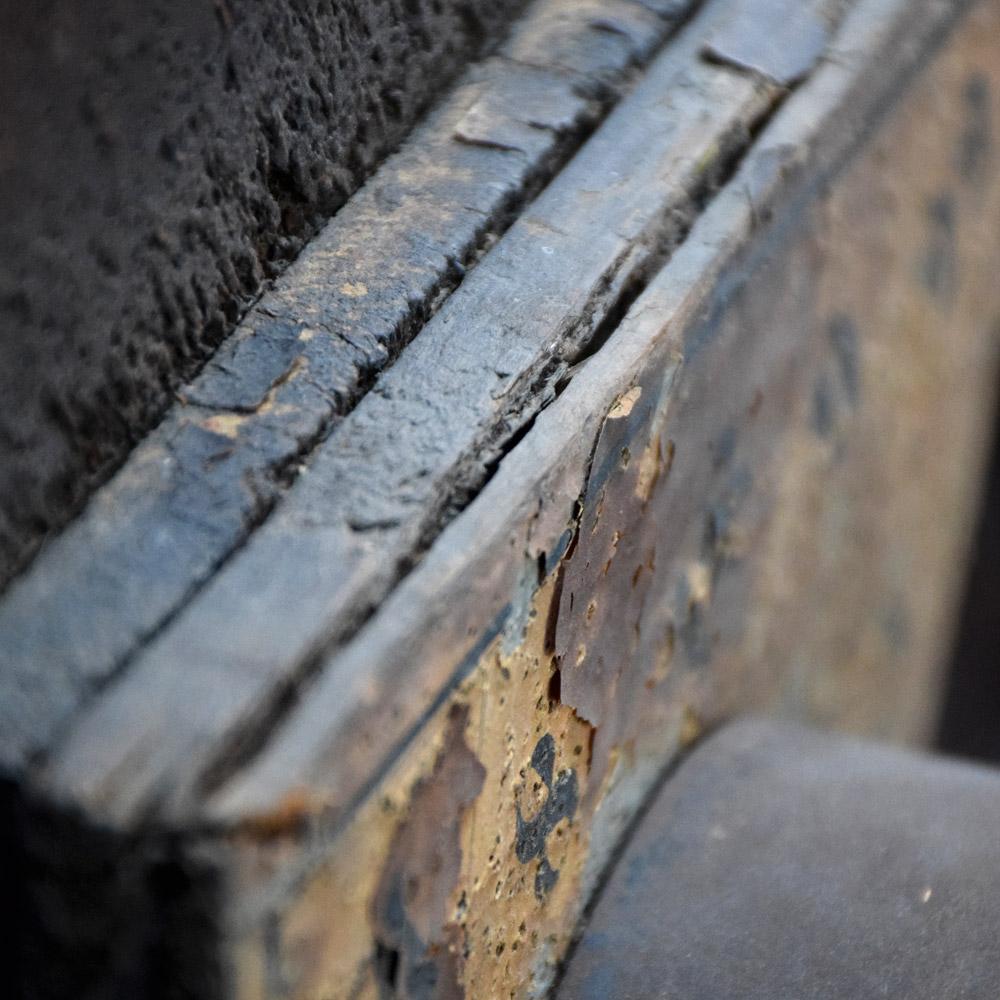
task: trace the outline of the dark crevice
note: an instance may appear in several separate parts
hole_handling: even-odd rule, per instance
[[[547,691],[547,695],[549,702],[553,705],[557,705],[561,703],[561,670],[559,666],[554,666],[549,681]]]
[[[379,996],[392,998],[398,995],[398,983],[400,963],[400,954],[399,950],[386,945],[380,941],[376,941],[376,950],[373,962],[374,974],[379,990]]]
[[[11,946],[13,965],[5,974],[7,993],[18,1000],[63,1000],[71,983],[75,996],[126,996],[140,1000],[169,1000],[182,996],[196,996],[201,1000],[217,1000],[225,995],[225,974],[221,966],[221,929],[219,918],[223,883],[213,863],[187,852],[179,838],[161,832],[132,838],[95,826],[82,817],[31,799],[22,788],[0,784],[1,835],[12,851],[6,857],[14,882],[4,900],[9,925],[17,928]],[[52,920],[52,899],[57,892],[60,903],[58,919]]]
[[[970,555],[962,604],[957,620],[956,635],[952,638],[951,660],[944,684],[944,695],[935,746],[942,752],[996,764],[1000,762],[1000,406],[994,416],[992,456],[984,477],[978,524]],[[1000,324],[998,320],[995,336],[1000,344]],[[997,377],[1000,385],[1000,365],[996,365]]]

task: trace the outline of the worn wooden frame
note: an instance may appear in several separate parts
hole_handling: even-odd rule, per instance
[[[733,712],[761,708],[903,740],[921,739],[931,719],[996,379],[1000,194],[991,139],[1000,128],[1000,13],[995,4],[860,0],[804,70],[735,44],[724,30],[732,4],[716,0],[697,15],[572,163],[487,255],[316,456],[304,485],[123,676],[77,716],[34,768],[20,812],[26,856],[49,859],[62,843],[119,871],[88,890],[122,926],[150,871],[177,879],[177,892],[127,942],[139,954],[152,934],[178,977],[200,977],[199,989],[242,997],[543,996],[612,852],[654,783],[688,740]],[[684,131],[638,158],[627,116],[657,107],[667,92]],[[626,186],[615,157],[632,158]],[[592,182],[597,210],[579,198]]]

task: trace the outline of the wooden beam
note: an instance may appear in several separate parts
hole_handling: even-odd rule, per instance
[[[368,395],[334,428],[277,510],[191,604],[138,656],[128,671],[70,727],[48,770],[54,786],[124,824],[152,810],[176,817],[190,811],[204,782],[215,783],[293,690],[302,690],[325,648],[350,636],[453,515],[479,488],[511,442],[553,397],[571,365],[617,316],[622,301],[668,254],[731,157],[745,144],[751,128],[775,103],[778,89],[759,76],[705,63],[697,57],[705,27],[698,19],[651,65],[645,77],[455,291]],[[122,738],[106,740],[109,723]]]
[[[49,858],[48,875],[25,892],[60,899],[60,928],[80,926],[93,911],[132,931],[130,956],[140,955],[145,924],[171,928],[159,947],[185,970],[211,970],[215,993],[238,998],[543,995],[610,854],[658,776],[697,733],[734,713],[757,708],[903,740],[919,740],[931,718],[996,379],[1000,186],[989,166],[1000,123],[1000,14],[990,1],[943,6],[931,0],[870,0],[814,7],[831,35],[825,51],[787,85],[788,52],[773,67],[710,45],[736,9],[731,0],[711,0],[671,41],[582,148],[479,261],[356,407],[334,424],[272,515],[42,753],[22,783],[21,851]],[[480,150],[492,109],[465,107],[459,146]],[[130,906],[162,871],[184,874],[176,893],[154,893],[130,925]],[[502,119],[493,145],[514,145],[518,122]],[[78,878],[83,857],[117,879]],[[760,4],[761,17],[785,17],[785,3]]]
[[[383,367],[394,359],[540,187],[553,176],[618,98],[630,75],[670,35],[688,4],[679,4],[661,17],[628,0],[613,7],[614,32],[593,27],[594,9],[564,0],[541,0],[532,7],[498,55],[470,68],[458,86],[311,243],[216,353],[199,377],[178,391],[178,402],[72,525],[46,549],[0,600],[0,762],[13,771],[44,751],[83,703],[130,666],[269,516],[334,425],[358,403]],[[548,56],[535,50],[535,39],[545,39]]]

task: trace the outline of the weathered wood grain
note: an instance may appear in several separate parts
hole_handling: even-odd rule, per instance
[[[161,425],[141,443],[120,473],[95,495],[85,514],[48,547],[0,601],[0,760],[10,771],[43,750],[80,704],[114,676],[127,670],[138,649],[169,622],[266,517],[335,422],[354,406],[383,366],[396,356],[530,195],[551,176],[618,96],[633,66],[642,64],[671,31],[689,4],[678,4],[659,17],[632,0],[620,0],[607,10],[615,30],[594,27],[595,10],[566,0],[541,0],[530,9],[501,53],[470,69],[458,87],[306,249],[180,397]]]
[[[761,136],[744,165],[602,348],[502,463],[495,477],[317,683],[259,760],[216,795],[210,814],[232,833],[234,904],[229,925],[238,996],[420,996],[421,975],[470,996],[542,996],[608,853],[662,767],[695,732],[736,710],[755,707],[901,739],[918,739],[928,723],[994,386],[1000,301],[992,276],[1000,239],[990,223],[1000,206],[1000,187],[984,167],[996,156],[989,144],[970,158],[969,129],[992,135],[1000,123],[992,105],[988,125],[963,94],[1000,89],[996,6],[980,3],[901,101],[898,93],[947,24],[941,8],[879,1],[862,4],[836,43],[845,57],[826,65]],[[461,846],[461,862],[407,869],[397,845],[457,815],[445,839]],[[449,759],[464,768],[453,797],[429,797]],[[944,244],[939,202],[947,191],[956,224]]]
[[[0,172],[0,330],[0,587],[8,583],[128,457],[131,447],[165,415],[176,389],[194,375],[264,289],[394,149],[473,56],[500,40],[526,0],[291,0],[248,0],[97,0],[91,5],[7,4],[0,8]]]
[[[707,126],[720,138],[762,117],[776,90],[754,72],[704,62],[703,44],[729,3],[714,0],[554,183],[466,280],[349,419],[379,451],[335,431],[262,532],[77,725],[32,783],[69,837],[100,846],[92,861],[118,879],[80,878],[74,857],[29,888],[45,907],[62,892],[79,921],[54,920],[70,939],[99,898],[117,908],[104,926],[131,926],[129,958],[141,969],[146,930],[162,917],[170,939],[155,954],[197,959],[206,995],[259,998],[543,996],[608,856],[663,768],[702,728],[750,706],[902,739],[918,739],[933,708],[937,663],[947,631],[994,380],[997,343],[1000,186],[995,172],[1000,13],[991,1],[943,6],[931,0],[859,0],[819,66],[764,127],[720,193],[698,180],[720,162]],[[138,904],[167,859],[188,879]],[[641,109],[661,111],[664,131],[635,137]],[[670,225],[676,207],[704,210],[692,221]],[[435,396],[408,394],[415,371]],[[44,835],[30,828],[22,849],[30,856]],[[481,138],[479,116],[469,115],[467,141]],[[363,492],[361,466],[380,489]]]
[[[203,785],[217,783],[239,760],[303,684],[325,644],[350,636],[444,524],[477,490],[509,443],[552,398],[570,366],[669,250],[729,159],[775,102],[778,90],[762,77],[708,64],[697,56],[708,26],[726,10],[718,3],[695,21],[652,65],[642,81],[463,282],[363,401],[333,429],[280,507],[194,602],[147,647],[128,671],[72,726],[46,771],[51,788],[119,823],[156,811],[176,817],[191,810]]]

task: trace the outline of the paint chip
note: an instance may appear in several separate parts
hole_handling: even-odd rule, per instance
[[[641,396],[642,392],[641,386],[634,386],[625,393],[619,397],[609,411],[607,419],[621,419],[628,416]]]
[[[237,413],[224,413],[211,416],[202,422],[201,426],[211,433],[231,439],[236,439],[239,433],[239,429],[246,419],[246,415]]]

